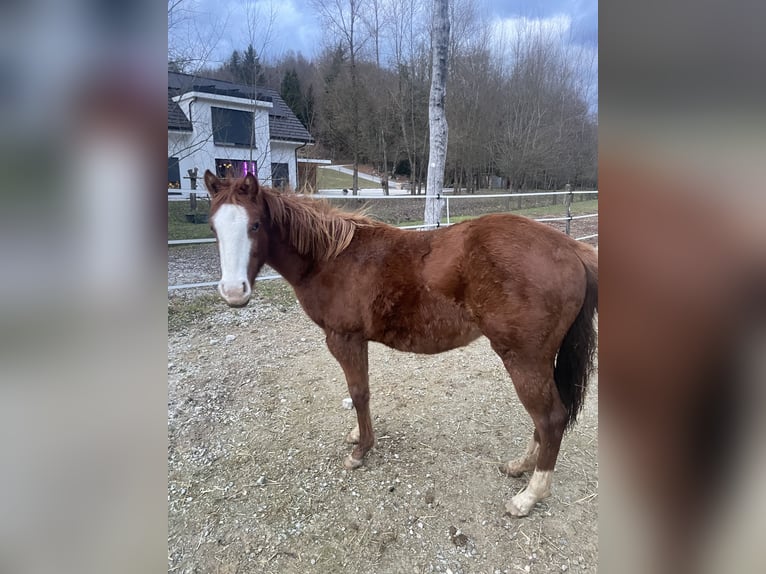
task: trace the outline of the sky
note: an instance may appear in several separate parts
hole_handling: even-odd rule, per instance
[[[175,29],[168,41],[175,44],[207,47],[206,64],[215,66],[227,59],[234,49],[243,50],[254,36],[254,46],[266,61],[274,61],[289,51],[299,52],[309,59],[319,54],[322,48],[323,30],[311,5],[311,0],[182,0],[183,20]],[[590,93],[591,105],[597,110],[597,88],[598,0],[474,0],[496,37],[512,37],[515,30],[526,24],[538,24],[559,34],[572,47],[582,51],[584,58],[591,62]],[[249,29],[248,22],[256,22],[253,34]],[[268,37],[262,31],[270,29]]]
[[[187,10],[182,34],[175,35],[172,41],[190,41],[197,37],[213,49],[209,59],[211,64],[218,63],[230,55],[233,50],[247,46],[251,35],[248,29],[248,21],[256,20],[256,45],[263,43],[263,38],[257,34],[265,29],[267,21],[273,21],[268,40],[263,50],[267,58],[277,58],[289,50],[302,53],[309,58],[317,54],[321,46],[322,29],[311,6],[311,0],[183,0],[182,4]],[[598,22],[598,0],[476,0],[480,7],[480,11],[490,22],[492,29],[512,29],[525,19],[529,21],[539,21],[568,32],[573,43],[597,48]]]

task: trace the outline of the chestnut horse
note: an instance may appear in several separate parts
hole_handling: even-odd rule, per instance
[[[348,470],[359,467],[374,441],[369,405],[368,366],[368,341],[377,341],[400,351],[433,354],[464,346],[484,334],[510,374],[520,400],[534,421],[535,430],[524,455],[499,467],[504,473],[514,476],[534,470],[528,485],[505,506],[515,516],[526,516],[538,501],[550,494],[552,475],[564,431],[573,423],[582,406],[596,347],[594,316],[598,302],[598,263],[595,249],[543,224],[512,214],[489,215],[444,228],[423,232],[401,230],[358,214],[345,212],[319,201],[262,187],[251,173],[238,180],[221,180],[207,170],[204,179],[211,198],[210,224],[218,240],[222,275],[217,291],[232,308],[247,305],[259,270],[267,263],[289,282],[305,312],[325,332],[327,346],[344,371],[358,423],[346,440],[357,445],[343,463]]]

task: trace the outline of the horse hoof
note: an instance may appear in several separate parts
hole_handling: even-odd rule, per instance
[[[528,487],[528,488],[513,497],[506,505],[506,512],[511,515],[517,517],[523,517],[528,515],[530,511],[534,508],[538,501],[551,495],[549,489],[538,495]]]
[[[498,468],[501,473],[507,476],[516,478],[522,476],[524,469],[520,467],[513,465],[510,463],[506,463],[504,464],[498,465]]]
[[[354,458],[349,454],[345,459],[343,463],[344,468],[348,470],[352,470],[358,468],[363,465],[363,460]]]
[[[534,504],[528,507],[522,504],[519,504],[513,499],[506,504],[506,513],[512,516],[521,518],[527,516],[529,512]]]

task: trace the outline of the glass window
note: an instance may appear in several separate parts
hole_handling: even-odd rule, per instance
[[[172,188],[177,189],[181,187],[181,179],[180,174],[179,159],[176,157],[168,157],[168,188]]]
[[[243,147],[250,147],[253,141],[254,117],[253,112],[249,112],[216,107],[211,107],[213,138],[215,145],[229,145]]]
[[[215,160],[216,164],[216,174],[218,177],[225,178],[231,177],[235,178],[244,177],[247,173],[251,173],[257,177],[258,175],[256,161],[239,160],[223,159],[219,158]]]
[[[289,186],[289,167],[287,163],[271,163],[272,179],[272,186],[276,188]]]

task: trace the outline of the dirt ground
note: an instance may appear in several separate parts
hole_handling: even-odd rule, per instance
[[[524,487],[529,477],[507,478],[497,470],[497,464],[521,454],[532,432],[532,423],[517,398],[509,377],[485,339],[443,355],[421,356],[397,352],[376,344],[370,344],[371,407],[378,442],[361,469],[346,472],[341,461],[351,448],[343,439],[355,422],[354,411],[342,408],[347,393],[342,371],[325,346],[322,331],[304,315],[287,285],[280,281],[258,283],[258,294],[245,309],[229,309],[208,290],[169,295],[168,376],[168,494],[169,516],[168,571],[182,573],[422,573],[596,572],[598,557],[597,381],[594,376],[580,420],[564,439],[554,479],[552,496],[538,504],[528,517],[519,519],[504,514],[505,502]]]

